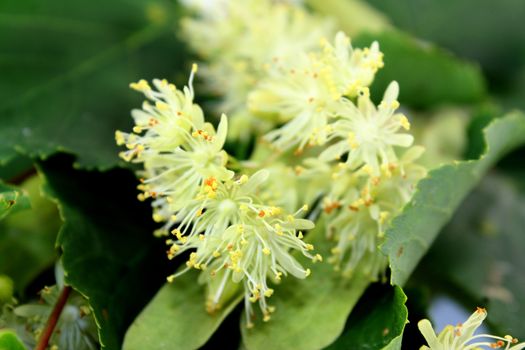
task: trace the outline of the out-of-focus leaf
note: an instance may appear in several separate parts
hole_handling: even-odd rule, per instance
[[[241,299],[237,298],[214,315],[208,314],[205,310],[205,288],[197,283],[198,273],[191,271],[178,278],[171,284],[166,284],[136,319],[128,331],[125,340],[123,350],[167,350],[172,349],[189,350],[196,349],[205,344],[228,314],[232,311]]]
[[[510,78],[519,67],[523,67],[525,63],[525,33],[522,20],[525,16],[525,2],[513,0],[460,0],[366,0],[372,5],[389,16],[394,24],[401,29],[411,33],[418,37],[429,40],[452,50],[459,55],[479,62],[495,81]]]
[[[141,78],[164,77],[174,79],[174,71],[182,71],[181,47],[174,35],[178,7],[170,0],[126,0],[104,1],[60,0],[51,2],[6,0],[0,3],[0,69],[2,76],[0,83],[0,120],[2,127],[0,131],[0,164],[10,161],[18,152],[35,158],[46,157],[60,150],[77,155],[77,165],[88,168],[107,168],[118,164],[117,149],[114,143],[114,133],[117,128],[131,129],[129,110],[138,105],[136,94],[128,89],[128,84]]]
[[[515,112],[495,120],[484,129],[486,149],[479,159],[459,162],[443,166],[429,172],[428,176],[419,182],[415,193],[411,201],[406,205],[401,214],[394,219],[392,225],[386,232],[386,241],[382,247],[383,252],[388,255],[392,272],[391,283],[399,285],[403,285],[421,258],[428,249],[443,226],[448,222],[463,199],[478,182],[490,167],[504,155],[521,144],[525,143],[525,115],[520,112]]]
[[[252,329],[246,329],[246,319],[242,319],[241,327],[244,344],[248,350],[271,349],[321,349],[332,343],[343,331],[348,315],[371,281],[359,272],[359,266],[351,279],[342,278],[340,274],[336,273],[331,265],[326,263],[318,263],[310,266],[312,275],[302,281],[291,277],[284,279],[281,285],[275,286],[275,295],[268,301],[277,308],[270,322],[263,323],[258,317]],[[320,221],[314,230],[308,235],[318,252],[325,257],[330,255],[331,246],[324,236],[324,224]],[[303,261],[305,265],[311,263]]]
[[[43,197],[40,192],[41,180],[35,175],[27,180],[21,185],[21,189],[27,194],[25,198],[23,207],[32,209],[21,210],[11,214],[0,221],[0,273],[9,275],[15,283],[15,287],[18,292],[22,292],[29,283],[44,270],[52,265],[56,257],[55,240],[61,223],[55,203]]]
[[[393,31],[387,31],[379,33],[364,33],[354,38],[354,45],[358,47],[367,46],[377,40],[384,55],[385,67],[379,70],[371,88],[373,96],[376,100],[380,100],[388,84],[394,80],[398,81],[400,86],[400,102],[415,107],[427,107],[440,104],[451,103],[471,103],[478,102],[485,97],[485,83],[482,75],[478,67],[470,63],[462,61],[456,57],[430,44],[419,41],[404,33]]]
[[[7,216],[9,213],[13,213],[17,211],[29,208],[30,206],[29,200],[25,194],[19,189],[13,186],[10,186],[1,182],[0,183],[0,220]]]
[[[33,165],[33,161],[28,157],[16,156],[12,158],[5,164],[0,165],[0,179],[10,183],[19,183],[24,179],[34,173]]]
[[[169,272],[164,244],[152,235],[153,227],[149,204],[139,202],[136,198],[135,186],[137,182],[130,172],[121,169],[104,173],[74,170],[68,157],[58,156],[41,163],[40,168],[46,179],[45,192],[57,202],[64,223],[56,242],[63,252],[62,259],[66,281],[87,298],[93,311],[98,327],[101,342],[106,349],[119,349],[126,330],[138,313],[151,298],[165,280]]]
[[[525,226],[525,192],[517,192],[517,186],[508,178],[501,175],[493,175],[486,178],[481,184],[465,201],[423,260],[417,274],[419,281],[425,281],[423,276],[429,276],[428,271],[432,271],[432,281],[426,282],[439,286],[440,292],[450,292],[457,297],[463,298],[468,297],[470,310],[479,305],[488,308],[488,321],[500,335],[510,334],[521,339],[525,337],[525,330],[523,326],[523,314],[519,307],[525,304],[525,257],[522,250],[525,245],[525,236],[522,231]]]
[[[0,350],[26,350],[26,348],[18,337],[14,331],[8,330],[0,330]]]
[[[372,286],[363,296],[353,311],[348,320],[345,328],[346,330],[336,341],[327,348],[327,350],[368,349],[401,349],[401,342],[404,328],[408,318],[408,311],[405,305],[407,298],[400,287],[384,287]]]

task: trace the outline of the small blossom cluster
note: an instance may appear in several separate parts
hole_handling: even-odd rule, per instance
[[[486,334],[475,334],[475,333],[487,316],[487,311],[483,308],[478,308],[466,321],[455,326],[451,325],[446,326],[437,336],[434,331],[432,325],[428,319],[419,320],[418,327],[427,342],[428,346],[422,346],[421,349],[428,350],[443,350],[447,349],[456,350],[470,350],[486,348],[494,349],[517,350],[525,349],[525,343],[521,343],[517,344],[518,340],[509,335],[502,337]]]
[[[168,277],[169,282],[190,269],[197,269],[208,286],[207,308],[210,313],[220,307],[232,283],[243,284],[248,325],[252,325],[253,312],[252,304],[257,303],[262,311],[264,321],[269,320],[274,308],[268,305],[267,299],[273,294],[273,289],[269,286],[268,279],[278,282],[288,273],[297,278],[306,278],[310,273],[310,269],[304,267],[289,253],[295,250],[315,262],[322,259],[319,254],[312,254],[313,246],[303,241],[303,231],[314,227],[313,221],[301,218],[308,207],[304,206],[294,213],[289,213],[283,208],[261,200],[271,197],[272,186],[266,186],[270,170],[260,169],[251,175],[237,174],[227,168],[229,156],[223,149],[227,131],[227,118],[223,115],[217,129],[205,122],[200,108],[193,103],[192,79],[197,70],[194,65],[188,86],[180,90],[165,81],[154,80],[155,90],[146,81],[130,84],[132,88],[142,92],[150,102],[145,102],[142,110],[133,111],[135,126],[132,133],[116,132],[116,142],[129,148],[120,154],[124,160],[142,164],[139,200],[152,199],[153,219],[163,225],[156,233],[160,236],[170,236],[165,240],[169,247],[167,254],[170,259],[189,251],[189,257],[185,266],[176,273]]]
[[[217,107],[222,112],[226,112],[231,117],[232,127],[228,136],[235,139],[250,137],[250,133],[259,133],[275,126],[275,120],[254,117],[246,108],[247,95],[266,74],[273,64],[287,61],[293,58],[297,52],[313,49],[322,37],[332,35],[333,28],[331,21],[308,12],[300,6],[294,5],[288,1],[264,0],[226,0],[214,2],[213,6],[195,6],[197,17],[187,18],[182,22],[182,37],[203,60],[203,74],[208,90],[222,96],[222,103]]]
[[[414,163],[424,150],[420,147],[413,145],[413,136],[409,134],[410,124],[407,117],[396,110],[401,106],[398,101],[399,87],[397,82],[392,82],[385,91],[382,101],[377,106],[371,101],[369,89],[376,73],[384,65],[377,41],[366,49],[354,49],[346,35],[340,32],[335,35],[334,44],[322,39],[320,51],[298,53],[296,61],[285,64],[277,64],[248,96],[249,106],[255,115],[275,114],[284,125],[265,134],[265,140],[278,150],[286,151],[295,149],[295,155],[300,156],[307,148],[309,155],[314,154],[317,159],[310,159],[301,166],[299,173],[311,181],[315,178],[324,180],[326,186],[321,186],[323,194],[323,206],[327,219],[327,236],[337,241],[330,261],[350,276],[360,263],[363,271],[375,280],[386,268],[387,260],[377,249],[391,220],[410,199],[416,182],[425,175],[425,169]]]

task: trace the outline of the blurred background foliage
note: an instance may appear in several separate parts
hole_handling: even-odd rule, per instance
[[[89,299],[100,328],[101,341],[109,349],[120,349],[127,328],[164,282],[166,274],[179,263],[164,261],[164,246],[148,233],[152,230],[150,207],[135,202],[135,177],[118,161],[113,131],[131,129],[130,110],[139,105],[141,99],[126,86],[137,79],[165,78],[181,85],[194,58],[177,35],[178,20],[184,11],[175,0],[68,0],[4,0],[0,2],[0,209],[0,274],[13,281],[15,297],[21,301],[32,300],[43,286],[53,284],[53,265],[59,255],[63,257],[67,282]],[[337,0],[305,1],[311,9],[335,17],[341,27],[349,32],[356,47],[378,40],[385,55],[385,68],[378,74],[372,96],[379,98],[387,83],[395,78],[401,84],[401,103],[413,120],[417,140],[428,148],[425,163],[431,167],[463,158],[478,158],[484,147],[481,129],[504,112],[525,107],[525,2],[520,0],[368,0],[364,2]],[[523,229],[525,222],[524,148],[505,156],[465,201],[444,229],[404,289],[408,297],[408,324],[402,345],[409,350],[423,344],[414,327],[419,319],[426,317],[435,297],[445,295],[458,301],[469,310],[481,305],[489,307],[489,325],[497,332],[525,338],[520,310],[525,304],[525,265]],[[403,290],[373,284],[360,299],[341,336],[330,349],[343,349],[358,342],[363,349],[385,346],[384,336],[361,337],[371,329],[393,329],[388,339],[392,342],[401,334],[406,316]],[[213,348],[227,339],[232,348],[240,343],[239,309],[230,314],[203,348]],[[12,342],[11,334],[0,333],[0,340]]]

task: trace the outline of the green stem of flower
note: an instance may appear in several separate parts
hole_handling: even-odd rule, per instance
[[[47,349],[49,342],[60,316],[63,309],[67,301],[71,291],[71,286],[65,286],[62,291],[55,305],[51,314],[48,319],[46,326],[40,338],[35,350],[43,350]]]

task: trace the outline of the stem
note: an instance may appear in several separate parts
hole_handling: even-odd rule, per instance
[[[71,291],[71,286],[65,286],[62,291],[57,302],[54,307],[52,312],[49,317],[45,328],[40,338],[35,350],[45,350],[48,346],[49,341],[52,335],[61,313],[67,301]]]

